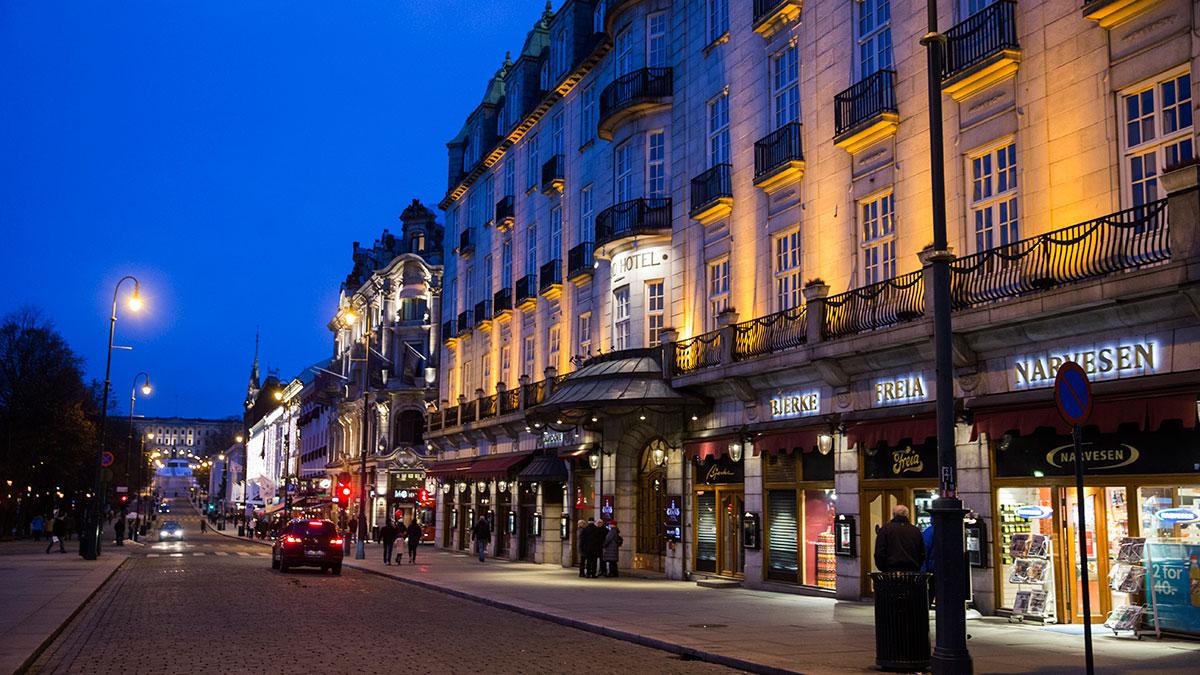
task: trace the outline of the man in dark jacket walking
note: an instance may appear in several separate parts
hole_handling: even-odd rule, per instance
[[[485,516],[481,515],[472,529],[472,538],[480,563],[485,562],[487,549],[491,539],[491,528]]]
[[[59,553],[65,553],[65,547],[63,541],[66,535],[67,527],[66,517],[60,513],[56,513],[53,518],[51,525],[51,534],[46,551],[48,555],[51,551],[56,542],[59,548]]]
[[[893,509],[893,518],[877,532],[874,556],[875,566],[882,572],[919,572],[925,559],[925,546],[921,532],[909,522],[909,509],[903,505],[896,505]]]
[[[423,537],[423,531],[414,514],[407,528],[406,539],[410,564],[415,564],[415,559],[418,547]]]
[[[586,578],[594,578],[598,576],[598,565],[603,546],[605,530],[597,526],[593,518],[588,518],[588,523],[581,535],[581,545],[585,561]]]
[[[393,526],[392,521],[388,519],[383,527],[379,529],[379,537],[383,545],[383,554],[385,565],[390,565],[394,543],[398,535],[397,528]],[[402,558],[398,558],[398,565]]]

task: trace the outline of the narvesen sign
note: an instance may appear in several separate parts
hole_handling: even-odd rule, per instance
[[[1131,465],[1139,459],[1139,452],[1137,448],[1128,444],[1120,444],[1114,447],[1098,447],[1085,445],[1082,451],[1082,457],[1084,466],[1093,471],[1099,471],[1115,469]],[[1046,454],[1046,463],[1058,469],[1073,469],[1074,455],[1074,447],[1072,443],[1054,448]]]
[[[1157,372],[1162,366],[1163,357],[1160,342],[1154,339],[1133,339],[1080,347],[1016,356],[1012,362],[1012,386],[1016,389],[1026,389],[1052,386],[1061,363],[1072,361],[1080,365],[1092,381],[1143,375]]]
[[[818,390],[809,392],[784,394],[771,398],[768,403],[771,418],[789,418],[815,415],[820,412],[820,394]]]

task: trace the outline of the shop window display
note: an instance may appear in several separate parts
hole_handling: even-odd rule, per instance
[[[812,587],[833,590],[836,584],[836,560],[834,554],[833,525],[836,513],[836,494],[831,484],[825,481],[832,478],[832,457],[811,452],[770,455],[764,458],[764,481],[768,486],[766,504],[766,577],[773,580],[797,583]]]
[[[1055,576],[1052,564],[1052,554],[1057,545],[1053,530],[1053,488],[999,488],[999,512],[998,537],[1000,541],[1001,583],[1001,607],[1012,609],[1014,615],[1040,617],[1049,622],[1056,620],[1055,591]]]

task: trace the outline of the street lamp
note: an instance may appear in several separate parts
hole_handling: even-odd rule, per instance
[[[143,371],[134,376],[130,400],[126,458],[125,459],[125,475],[124,479],[126,491],[128,490],[130,461],[132,455],[133,427],[134,410],[138,388],[137,384],[140,377],[143,381],[141,391],[144,396],[150,395],[152,391],[148,375]],[[134,542],[138,540],[138,522],[135,518],[133,533]]]
[[[105,490],[103,484],[103,459],[105,450],[108,398],[111,385],[111,361],[117,313],[118,296],[122,285],[127,281],[132,281],[134,285],[133,294],[128,302],[129,311],[138,312],[142,307],[140,296],[140,283],[137,278],[127,274],[116,283],[114,290],[107,345],[105,378],[102,390],[99,440],[96,454],[92,501],[86,513],[85,527],[81,535],[81,554],[87,560],[96,560],[100,554],[100,526],[105,499]]]
[[[362,399],[363,409],[361,429],[361,451],[359,503],[358,507],[355,559],[365,559],[365,533],[367,529],[366,515],[367,501],[367,457],[370,446],[368,436],[370,397],[370,380],[369,373],[371,349],[371,309],[368,303],[365,309],[365,319],[363,333],[364,351],[362,377]],[[343,325],[349,328],[357,322],[358,316],[352,309],[346,309],[341,316]]]

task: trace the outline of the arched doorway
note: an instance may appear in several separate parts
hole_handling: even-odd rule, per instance
[[[634,568],[664,571],[666,544],[664,517],[667,494],[667,473],[666,468],[667,446],[663,438],[655,438],[648,443],[641,453],[638,465],[637,484],[637,508]]]

